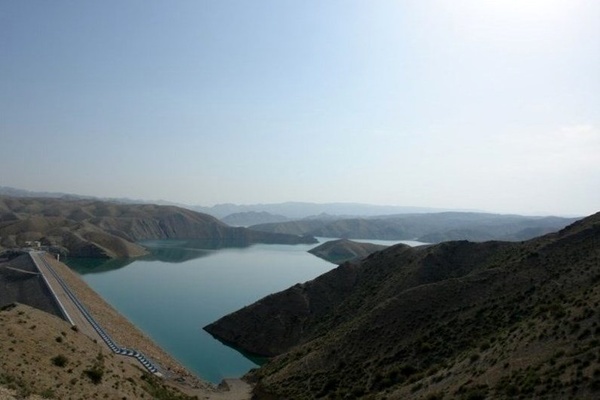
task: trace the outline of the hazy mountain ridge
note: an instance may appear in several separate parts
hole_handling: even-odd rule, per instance
[[[555,233],[522,243],[492,242],[479,243],[451,242],[417,248],[398,245],[373,254],[357,265],[347,263],[313,280],[267,297],[204,328],[214,335],[247,351],[259,354],[280,355],[249,376],[258,382],[257,398],[294,398],[298,399],[358,397],[398,399],[413,398],[553,398],[595,398],[600,390],[600,358],[598,336],[600,332],[600,216],[600,212]]]
[[[284,217],[290,219],[299,219],[316,216],[320,214],[328,214],[334,216],[373,216],[387,214],[440,212],[447,211],[464,211],[450,209],[425,207],[403,206],[388,206],[359,203],[338,202],[334,203],[317,203],[292,201],[279,203],[251,204],[244,204],[224,203],[211,206],[193,205],[161,200],[147,200],[124,198],[108,198],[57,192],[30,191],[12,187],[0,186],[0,196],[21,197],[61,198],[75,200],[96,200],[128,204],[154,204],[181,207],[223,219],[233,214],[254,213],[266,213]],[[272,221],[260,221],[263,223]],[[239,224],[240,226],[249,224]]]
[[[284,222],[290,219],[282,215],[278,215],[269,213],[265,211],[247,211],[245,212],[240,212],[228,215],[219,219],[223,222],[229,225],[234,226],[240,226],[247,227],[247,226],[265,223],[271,223]]]
[[[291,202],[285,202],[281,203],[258,204],[242,205],[228,203],[226,204],[218,204],[212,207],[192,206],[192,209],[222,218],[232,214],[244,212],[266,212],[272,214],[285,216],[290,219],[300,219],[325,214],[341,216],[371,216],[395,214],[440,212],[453,210],[438,208],[403,206],[391,206],[341,202],[331,203]]]
[[[77,200],[0,197],[0,246],[7,247],[23,246],[26,241],[40,241],[46,245],[55,246],[66,249],[70,256],[83,257],[106,257],[110,258],[133,257],[146,254],[145,248],[136,242],[144,240],[161,239],[186,239],[192,241],[197,245],[206,247],[243,246],[255,243],[315,243],[315,239],[290,235],[273,234],[231,227],[211,216],[172,206],[162,206],[147,204],[122,204],[92,200]]]
[[[367,218],[327,219],[306,219],[286,222],[254,225],[249,228],[268,232],[272,232],[321,237],[338,237],[352,239],[406,240],[416,240],[428,243],[437,243],[450,240],[468,240],[475,241],[498,240],[518,241],[525,240],[561,229],[579,218],[545,217],[538,217],[481,213],[445,212],[443,213],[412,214],[381,216]]]
[[[130,204],[150,203],[161,204],[163,202],[159,201],[152,202],[127,198],[122,197],[116,198],[101,197],[61,192],[35,191],[28,190],[5,186],[0,186],[0,196],[13,197],[38,198],[51,198],[69,200],[94,200]],[[168,205],[175,205],[174,203],[164,202]]]

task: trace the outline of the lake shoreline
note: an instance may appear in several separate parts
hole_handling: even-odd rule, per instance
[[[279,292],[299,283],[309,281],[337,266],[309,253],[314,245],[255,245],[243,248],[230,248],[214,250],[190,248],[186,242],[169,240],[145,243],[152,254],[142,259],[100,262],[88,259],[68,259],[64,262],[110,304],[194,374],[216,386],[225,378],[244,376],[251,369],[259,367],[262,361],[216,339],[203,328],[223,317],[270,294]]]
[[[197,395],[207,399],[238,400],[249,399],[251,386],[238,379],[227,379],[218,386],[203,380],[191,372],[172,356],[158,345],[138,328],[109,304],[97,293],[75,272],[65,264],[48,256],[48,261],[95,318],[119,345],[136,349],[144,354],[164,368],[170,376],[164,379],[166,383],[191,396]]]

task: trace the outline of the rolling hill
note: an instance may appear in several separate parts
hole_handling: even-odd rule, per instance
[[[211,216],[173,206],[163,206],[147,204],[123,204],[94,200],[70,200],[51,198],[22,198],[0,197],[0,247],[6,248],[24,246],[27,242],[38,241],[47,246],[53,246],[73,257],[123,258],[140,256],[146,254],[145,248],[136,242],[145,240],[166,239],[186,239],[194,246],[209,248],[236,246],[244,246],[254,243],[277,243],[288,244],[317,242],[314,238],[304,236],[266,233],[242,228],[231,227]]]
[[[368,243],[356,242],[345,239],[340,239],[338,240],[328,241],[310,250],[309,253],[326,260],[335,264],[339,264],[350,261],[357,261],[375,252],[386,248],[387,246]]]
[[[231,226],[248,226],[260,224],[265,223],[276,223],[290,220],[288,218],[282,215],[278,215],[272,214],[264,211],[262,212],[249,211],[245,212],[234,213],[219,219]]]
[[[324,237],[356,239],[403,240],[416,240],[427,243],[437,243],[450,240],[465,240],[476,241],[497,240],[518,241],[525,240],[561,229],[580,218],[538,217],[462,212],[444,212],[438,213],[393,215],[365,218],[314,218],[277,223],[259,224],[249,228],[267,232]]]
[[[600,217],[599,213],[574,223],[559,232],[517,243],[492,241],[481,243],[457,241],[413,248],[399,245],[374,253],[358,264],[347,263],[313,280],[266,297],[207,326],[205,330],[225,342],[250,353],[272,357],[271,361],[247,376],[256,383],[255,396],[259,399],[367,398],[372,399],[476,399],[493,398],[596,399],[600,393]]]

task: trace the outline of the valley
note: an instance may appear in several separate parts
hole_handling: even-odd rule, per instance
[[[506,398],[536,396],[547,398],[594,398],[598,391],[598,303],[600,299],[600,214],[587,217],[555,232],[523,241],[452,241],[413,247],[404,244],[376,245],[360,241],[319,239],[320,243],[290,244],[298,241],[317,241],[302,231],[258,233],[240,228],[230,228],[212,217],[172,207],[110,204],[77,200],[75,204],[58,200],[17,200],[3,198],[2,243],[28,242],[72,257],[65,259],[78,275],[61,263],[50,261],[118,344],[131,343],[172,375],[175,370],[180,378],[164,381],[173,393],[201,394],[210,398],[245,398],[268,399],[359,398],[380,399]],[[490,232],[530,232],[566,222],[555,218],[526,218],[448,213],[397,217],[421,232],[448,229],[456,220],[490,228]],[[52,306],[40,277],[18,256],[0,270],[0,282],[5,289],[5,306],[24,301],[60,317],[60,307]],[[61,393],[61,387],[40,387],[26,380],[14,385],[15,377],[3,369],[4,379],[16,393]],[[124,246],[106,246],[106,235],[120,238],[141,251],[118,257],[110,251]],[[333,222],[338,228],[310,232],[343,234],[339,227],[363,227],[361,232],[376,232],[366,219],[359,222]],[[90,242],[79,247],[97,250],[83,253],[56,232],[75,234]],[[80,333],[99,346],[103,341],[81,325]],[[294,226],[324,226],[322,221],[293,221]],[[229,382],[230,391],[216,388],[218,382]],[[264,244],[251,244],[250,239],[264,240]],[[267,244],[276,239],[289,244]],[[234,367],[226,372],[219,364]],[[97,351],[111,355],[107,347]],[[227,380],[243,375],[243,381]]]

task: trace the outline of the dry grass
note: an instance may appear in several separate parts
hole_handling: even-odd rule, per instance
[[[139,368],[112,354],[86,336],[70,329],[70,325],[59,318],[24,305],[18,305],[0,312],[0,383],[20,398],[35,394],[52,399],[123,399],[150,398],[141,379],[142,372]],[[91,380],[90,373],[85,371],[96,371],[96,383]]]

